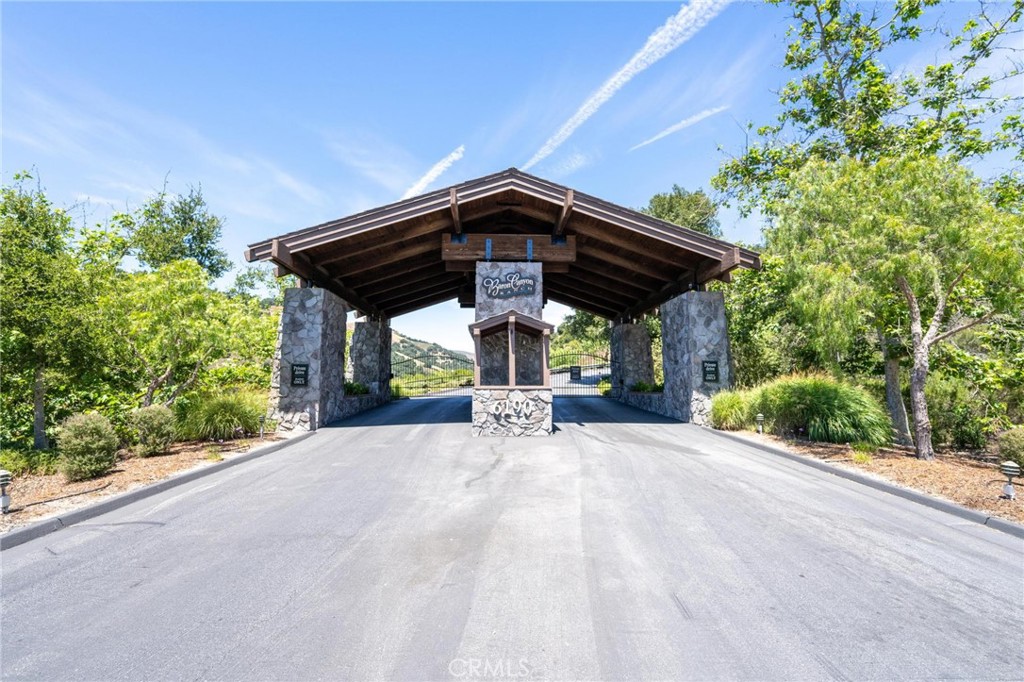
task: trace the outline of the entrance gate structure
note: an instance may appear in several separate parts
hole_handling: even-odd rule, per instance
[[[595,376],[613,398],[680,420],[706,424],[712,393],[732,383],[723,293],[705,290],[711,280],[729,281],[735,268],[760,268],[758,253],[643,214],[512,168],[441,190],[251,244],[245,253],[248,261],[273,261],[279,276],[291,273],[299,277],[300,287],[286,291],[273,370],[270,415],[283,431],[312,429],[390,400],[392,383],[390,318],[452,299],[477,310],[477,325],[498,314],[518,318],[496,337],[493,324],[478,329],[502,359],[498,345],[512,337],[506,352],[523,353],[523,363],[534,363],[536,338],[546,339],[540,309],[550,300],[601,316],[612,326],[608,361],[571,364],[566,385],[559,360],[548,357],[541,385],[527,387],[559,395],[559,387],[583,386]],[[636,386],[654,384],[651,339],[640,318],[650,314],[661,314],[664,391],[659,393],[633,391]],[[358,314],[350,348],[354,381],[370,388],[369,395],[345,395],[345,314],[353,308]],[[489,391],[522,390],[510,378],[509,387],[489,386]],[[476,356],[477,367],[488,360],[481,350]],[[528,294],[523,273],[533,281]]]

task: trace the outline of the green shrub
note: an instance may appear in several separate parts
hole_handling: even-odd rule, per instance
[[[14,476],[30,474],[50,475],[58,472],[59,453],[55,450],[8,449],[0,450],[0,469],[9,470]]]
[[[740,430],[754,427],[754,416],[751,410],[751,391],[722,391],[712,396],[711,413],[711,422],[715,428],[723,430]]]
[[[981,402],[973,395],[966,381],[959,377],[946,376],[936,373],[929,377],[925,391],[932,431],[932,437],[935,444],[951,445],[960,448],[980,449],[984,447],[992,430],[991,423],[980,410]]]
[[[266,413],[266,396],[262,392],[244,391],[236,391],[228,393],[216,393],[194,397],[187,406],[178,412],[178,436],[184,439],[209,440],[225,440],[259,433],[259,418]]]
[[[597,385],[597,389],[602,396],[609,396],[611,393],[611,383],[610,376],[602,376]]]
[[[876,444],[858,441],[851,443],[851,448],[855,453],[869,455],[873,455],[877,453],[878,447]]]
[[[999,438],[998,442],[999,446],[999,453],[1002,460],[1007,460],[1015,462],[1024,469],[1024,427],[1017,427],[1004,432]]]
[[[805,436],[813,441],[844,443],[858,441],[879,445],[889,443],[892,425],[882,405],[863,389],[823,375],[794,375],[777,379],[753,390],[752,411],[764,413],[766,421],[766,428],[780,435]]]
[[[369,394],[369,388],[361,383],[355,382],[350,382],[346,381],[344,384],[344,391],[345,395],[364,395]]]
[[[653,392],[664,392],[664,384],[655,383],[651,384],[643,381],[638,381],[632,386],[631,391],[636,392],[648,393]]]
[[[114,467],[118,442],[115,432],[109,420],[99,413],[75,414],[65,420],[57,430],[59,458],[59,468],[68,481],[84,480],[105,474]]]
[[[153,405],[133,411],[130,422],[134,430],[137,442],[136,452],[140,457],[145,457],[166,452],[175,435],[175,420],[173,412],[167,407],[160,405]]]

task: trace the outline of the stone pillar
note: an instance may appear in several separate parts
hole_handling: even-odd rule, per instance
[[[665,382],[664,398],[667,416],[700,425],[709,424],[711,396],[718,391],[731,387],[732,379],[724,297],[723,292],[689,291],[661,305],[664,376]]]
[[[650,334],[644,324],[620,323],[612,327],[610,340],[612,396],[619,397],[638,382],[654,384],[654,372]]]
[[[353,381],[369,388],[371,394],[390,398],[391,350],[392,334],[388,319],[383,317],[375,318],[365,317],[355,321],[350,350]]]
[[[278,421],[278,430],[284,433],[313,430],[341,417],[344,394],[346,307],[344,302],[331,292],[318,288],[288,288],[285,293],[276,350],[273,365],[268,418]],[[306,365],[307,371],[303,373],[301,365]],[[293,377],[299,379],[301,383],[293,382]]]

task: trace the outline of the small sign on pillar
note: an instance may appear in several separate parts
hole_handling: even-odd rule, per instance
[[[309,364],[291,364],[291,386],[308,386],[309,370]]]
[[[717,383],[720,381],[719,374],[719,362],[716,360],[706,360],[702,362],[702,367],[703,381],[709,383]]]

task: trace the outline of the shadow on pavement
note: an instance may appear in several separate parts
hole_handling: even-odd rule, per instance
[[[323,428],[344,428],[376,426],[435,424],[471,424],[471,398],[467,396],[419,398],[399,400],[329,425]],[[629,424],[677,424],[681,422],[602,397],[572,397],[554,396],[554,425],[557,433],[559,424],[573,423],[579,425],[608,423]]]

